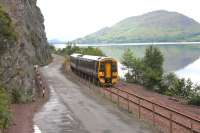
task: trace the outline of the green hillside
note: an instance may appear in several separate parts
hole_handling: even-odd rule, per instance
[[[170,12],[162,10],[158,10],[160,11],[154,11],[140,16],[136,16],[128,18],[116,24],[111,27],[107,27],[96,32],[79,39],[75,40],[75,42],[82,43],[126,43],[147,42],[169,42],[190,41],[200,41],[200,24],[194,20],[188,17],[183,15],[176,12]]]

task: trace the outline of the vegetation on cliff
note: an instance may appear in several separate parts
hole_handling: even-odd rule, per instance
[[[126,43],[147,42],[169,42],[190,41],[200,41],[200,24],[194,20],[188,17],[176,12],[170,12],[162,10],[158,10],[160,11],[155,11],[139,16],[130,17],[123,20],[116,24],[111,27],[106,27],[101,30],[94,33],[78,39],[73,42],[82,43]]]
[[[47,40],[45,35],[43,22],[44,20],[39,9],[36,4],[36,1],[27,0],[26,2],[22,1],[10,1],[0,0],[0,132],[9,125],[10,117],[10,103],[28,102],[28,101],[32,100],[36,93],[34,81],[35,75],[33,66],[36,64],[47,64],[50,59],[50,54],[47,49]]]
[[[161,52],[157,47],[153,46],[149,46],[146,50],[145,55],[143,58],[136,58],[133,53],[130,49],[127,49],[124,53],[122,57],[122,62],[128,69],[128,73],[125,75],[126,81],[144,85],[147,89],[155,91],[162,94],[170,96],[174,96],[186,99],[190,104],[200,105],[200,86],[198,85],[194,85],[191,81],[190,79],[186,80],[184,78],[180,79],[174,74],[173,73],[165,74],[163,72],[163,60],[164,62],[163,56]]]
[[[3,10],[1,4],[0,6],[0,55],[3,54],[8,46],[7,45],[8,41],[15,41],[16,39],[16,34],[14,30],[14,27],[12,23],[11,19],[7,13]]]
[[[9,46],[9,43],[16,40],[16,34],[14,30],[14,27],[10,18],[8,14],[2,9],[1,4],[0,7],[0,56],[2,56]],[[9,109],[10,107],[10,99],[8,93],[2,85],[0,81],[0,130],[3,129],[7,128],[9,124],[11,116]],[[0,77],[2,73],[1,69],[0,68]]]
[[[9,124],[11,117],[10,110],[9,112],[10,104],[10,100],[8,95],[6,91],[1,86],[0,89],[0,130],[3,129],[7,128]]]

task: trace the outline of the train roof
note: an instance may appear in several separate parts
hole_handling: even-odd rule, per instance
[[[99,56],[85,55],[80,54],[76,53],[71,55],[73,57],[79,57],[80,59],[84,59],[91,60],[98,61],[106,59],[110,59],[112,57]]]
[[[69,55],[72,57],[78,57],[82,56],[82,54],[76,53]]]

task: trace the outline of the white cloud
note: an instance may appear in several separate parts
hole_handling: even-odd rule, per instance
[[[52,39],[55,38],[69,40],[75,39],[96,31],[106,26],[110,26],[123,19],[127,17],[139,15],[150,11],[162,9],[171,11],[175,11],[186,15],[200,22],[200,15],[199,17],[200,7],[199,9],[200,2],[197,0],[38,0],[38,5],[41,9],[45,18],[45,23],[47,35],[48,39]]]

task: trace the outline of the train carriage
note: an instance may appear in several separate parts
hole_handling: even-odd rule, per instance
[[[110,86],[114,85],[117,81],[118,80],[117,61],[112,58],[108,57],[98,56],[85,55],[77,54],[72,54],[70,57],[70,64],[72,71],[76,72],[78,74],[86,77],[91,79],[97,83],[101,84],[102,85]]]

